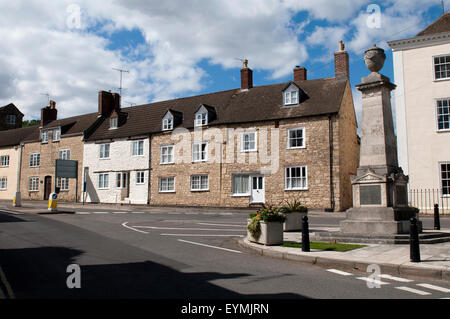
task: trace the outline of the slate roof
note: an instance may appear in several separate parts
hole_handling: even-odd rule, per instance
[[[127,113],[127,119],[118,129],[110,130],[108,120],[103,119],[96,130],[86,138],[87,141],[104,140],[118,138],[124,138],[162,132],[162,118],[169,109],[183,114],[183,121],[180,126],[189,129],[194,127],[194,114],[202,104],[214,107],[217,113],[217,118],[208,124],[209,126],[257,122],[267,120],[274,120],[331,114],[338,113],[343,98],[348,78],[331,78],[308,80],[295,83],[300,89],[306,93],[306,98],[298,107],[283,107],[282,92],[292,82],[254,87],[246,91],[236,89],[189,97],[124,108],[122,108],[122,112]]]
[[[2,131],[0,133],[0,147],[8,147],[18,145],[30,136],[36,133],[39,134],[39,127],[40,126],[37,125],[33,126]]]
[[[13,111],[19,114],[23,115],[23,113],[12,103],[9,104],[2,107],[0,107],[0,111],[1,113]]]
[[[43,129],[50,129],[54,128],[61,127],[61,137],[69,135],[82,135],[84,131],[91,127],[98,119],[98,112],[82,115],[72,117],[53,121],[48,123],[44,125]],[[25,142],[34,142],[40,140],[40,130],[38,129],[28,136],[25,140]]]
[[[422,36],[435,34],[439,33],[448,32],[450,31],[450,13],[444,13],[441,17],[434,22],[425,29],[416,35],[417,36]]]

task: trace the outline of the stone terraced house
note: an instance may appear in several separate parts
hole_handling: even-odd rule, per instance
[[[96,124],[84,132],[83,179],[86,184],[86,191],[83,195],[86,202],[125,203],[189,206],[241,207],[271,203],[276,204],[287,198],[298,198],[308,207],[336,211],[342,211],[352,206],[351,175],[355,175],[359,157],[357,126],[349,78],[349,57],[341,43],[340,50],[335,53],[335,77],[308,80],[306,69],[298,67],[294,68],[294,80],[286,83],[254,87],[252,71],[245,60],[241,73],[241,88],[196,96],[125,108],[120,108],[120,96],[99,91],[99,110]]]
[[[50,194],[56,191],[56,187],[59,188],[59,192],[58,199],[65,201],[78,201],[81,199],[82,181],[81,176],[83,156],[83,140],[85,131],[92,127],[94,127],[98,120],[98,114],[94,113],[57,120],[57,114],[56,103],[50,100],[50,106],[46,107],[41,110],[41,122],[37,129],[23,141],[21,172],[21,186],[20,188],[22,199],[41,200],[47,200]],[[72,160],[78,161],[78,179],[73,179],[61,178],[55,179],[55,159]]]

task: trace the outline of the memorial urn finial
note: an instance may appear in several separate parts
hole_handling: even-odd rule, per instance
[[[365,53],[364,60],[367,67],[371,72],[375,72],[378,73],[383,67],[386,57],[384,50],[382,48],[378,48],[374,43],[373,47],[365,51]]]

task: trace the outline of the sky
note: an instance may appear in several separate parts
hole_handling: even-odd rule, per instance
[[[344,41],[346,49],[350,55],[350,76],[355,107],[359,120],[361,115],[361,94],[354,88],[369,72],[363,62],[364,51],[374,44],[386,50],[387,59],[382,72],[394,82],[391,51],[386,42],[414,36],[442,15],[441,0],[229,0],[168,0],[164,1],[112,0],[59,0],[49,1],[25,0],[0,0],[0,105],[15,104],[25,115],[26,120],[39,119],[41,108],[47,106],[49,98],[57,103],[58,119],[93,112],[98,110],[98,90],[119,92],[120,74],[115,69],[123,69],[122,102],[123,107],[231,89],[239,88],[242,59],[248,59],[255,86],[287,82],[293,79],[293,68],[298,65],[308,68],[308,79],[334,77],[334,55],[340,40]],[[444,2],[450,9],[450,0]]]

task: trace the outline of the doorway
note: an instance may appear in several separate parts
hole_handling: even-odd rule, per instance
[[[256,176],[251,176],[252,183],[251,188],[252,188],[251,195],[251,203],[264,203],[265,201],[264,177],[265,176],[258,175],[254,175]]]
[[[44,200],[48,200],[50,195],[52,191],[52,177],[50,176],[45,176],[44,181]]]

